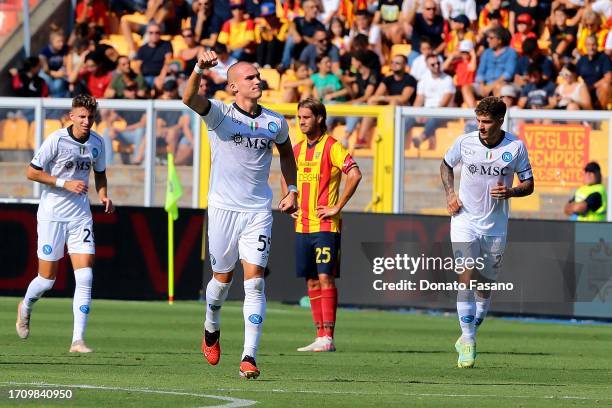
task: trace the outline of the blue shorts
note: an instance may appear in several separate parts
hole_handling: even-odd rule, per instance
[[[332,232],[317,232],[315,233],[296,233],[296,273],[298,277],[309,279],[318,279],[318,274],[327,274],[335,277],[339,277],[340,267],[340,247],[341,237],[340,233]]]

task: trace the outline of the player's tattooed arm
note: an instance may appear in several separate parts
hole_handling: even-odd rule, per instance
[[[524,197],[529,195],[533,193],[535,185],[534,184],[534,179],[530,177],[530,179],[520,182],[517,186],[510,189],[510,197]]]
[[[206,115],[210,109],[210,102],[206,96],[198,94],[199,89],[202,78],[203,70],[211,68],[217,65],[217,54],[213,51],[206,51],[201,54],[194,70],[191,74],[186,85],[183,96],[183,103],[200,115]]]
[[[450,215],[453,215],[459,212],[462,206],[462,204],[459,198],[456,194],[454,190],[454,175],[453,168],[447,164],[445,160],[443,160],[440,167],[440,172],[443,186],[445,191],[447,202],[447,209]]]

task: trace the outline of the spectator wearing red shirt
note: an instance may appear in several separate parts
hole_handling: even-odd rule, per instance
[[[45,81],[39,76],[42,66],[39,57],[28,57],[23,63],[22,69],[18,70],[12,67],[9,71],[12,77],[12,86],[15,96],[22,97],[47,97],[49,93],[48,87]]]
[[[83,66],[69,78],[69,82],[75,84],[75,92],[78,93],[86,93],[98,99],[102,99],[107,88],[110,84],[112,80],[112,74],[110,71],[104,70],[100,64],[99,58],[94,54],[91,53],[86,56]]]
[[[106,34],[110,34],[109,13],[105,0],[80,0],[76,7],[76,23],[81,24],[85,23],[91,26],[95,26],[97,30]]]
[[[538,39],[537,38],[536,34],[532,31],[534,23],[532,17],[528,14],[523,13],[519,15],[516,20],[516,30],[512,36],[510,46],[517,51],[520,56],[523,52],[522,45],[525,39],[530,38]]]
[[[477,57],[474,48],[473,42],[469,40],[462,40],[459,44],[458,48],[451,54],[447,57],[442,66],[442,71],[454,73],[454,83],[456,88],[460,90],[463,100],[469,109],[476,107],[476,100],[473,85],[477,68]]]

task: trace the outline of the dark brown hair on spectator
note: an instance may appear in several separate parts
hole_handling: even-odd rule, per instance
[[[319,129],[322,135],[327,132],[327,127],[326,123],[327,117],[325,105],[321,102],[313,98],[306,98],[298,103],[298,109],[305,108],[310,110],[317,121],[319,125]]]
[[[98,105],[96,99],[92,96],[84,94],[81,94],[72,99],[72,107],[73,109],[77,108],[82,107],[86,109],[91,113],[95,113],[97,109]]]
[[[501,97],[488,96],[482,99],[477,105],[475,111],[476,115],[481,116],[488,116],[496,120],[503,119],[505,115],[506,111],[506,106]]]

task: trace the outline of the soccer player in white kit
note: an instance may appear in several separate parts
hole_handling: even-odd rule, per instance
[[[262,95],[260,74],[254,66],[245,62],[238,62],[228,69],[228,86],[235,95],[235,103],[228,105],[216,100],[210,100],[197,94],[203,71],[217,65],[217,56],[214,51],[207,51],[202,54],[189,79],[183,97],[183,102],[202,117],[207,126],[211,149],[211,166],[208,215],[209,250],[213,276],[206,288],[207,305],[202,350],[207,361],[212,365],[217,365],[220,357],[220,309],[226,298],[231,284],[236,261],[240,258],[244,271],[244,303],[243,310],[245,329],[244,345],[240,367],[240,376],[248,378],[258,378],[260,371],[256,364],[256,355],[266,310],[264,271],[267,264],[271,241],[272,216],[271,211],[272,193],[268,183],[273,144],[278,148],[282,173],[289,186],[287,195],[280,201],[279,210],[290,214],[297,211],[296,165],[288,133],[288,124],[282,115],[261,107],[257,102]]]
[[[457,297],[457,311],[462,334],[454,346],[459,355],[458,366],[462,368],[474,367],[476,355],[476,330],[482,324],[490,304],[490,291],[470,290],[470,282],[475,280],[484,283],[495,282],[499,273],[506,243],[509,203],[508,198],[529,196],[534,190],[534,180],[526,148],[523,142],[515,136],[502,130],[506,107],[501,98],[485,97],[477,106],[475,110],[479,130],[459,136],[445,155],[440,169],[447,200],[448,211],[451,215],[451,240],[455,258],[481,258],[482,269],[467,269],[458,276],[458,282],[466,284],[467,290],[459,290]],[[453,167],[462,164],[459,194],[455,194]],[[512,187],[515,173],[519,181],[518,186]]]
[[[80,95],[73,99],[70,114],[73,125],[54,132],[45,140],[27,168],[27,179],[44,184],[37,215],[38,227],[38,255],[39,261],[38,276],[31,281],[24,298],[19,304],[17,316],[16,329],[20,338],[25,339],[29,336],[32,308],[34,304],[44,293],[52,288],[57,274],[59,261],[64,255],[64,247],[67,243],[76,282],[73,304],[74,326],[72,342],[69,352],[88,353],[92,351],[84,342],[84,334],[91,305],[92,272],[95,250],[92,217],[88,195],[89,173],[93,168],[98,196],[107,213],[113,213],[114,207],[107,195],[107,180],[105,170],[105,159],[104,142],[101,136],[90,130],[97,110],[97,102],[92,96]]]

